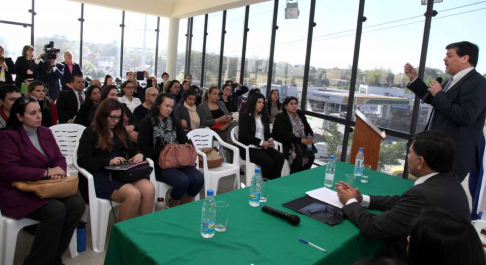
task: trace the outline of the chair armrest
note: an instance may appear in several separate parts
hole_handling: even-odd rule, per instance
[[[197,154],[202,156],[203,160],[203,166],[204,172],[208,172],[207,157],[207,155],[203,152],[197,149],[196,150]]]
[[[156,183],[155,170],[154,161],[152,159],[148,158],[146,158],[146,160],[153,169],[150,175],[150,182],[155,186],[153,187],[157,187]]]
[[[274,140],[274,149],[275,149],[281,153],[283,153],[283,147],[282,143],[278,142],[279,141]]]

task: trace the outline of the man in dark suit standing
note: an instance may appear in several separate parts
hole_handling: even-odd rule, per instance
[[[35,61],[38,66],[37,71],[37,80],[41,81],[45,84],[48,89],[48,94],[50,98],[54,101],[57,99],[58,95],[61,90],[61,80],[64,74],[64,65],[57,62],[57,58],[59,54],[55,52],[51,52],[47,51],[51,56],[55,55],[56,59],[49,59],[43,60],[42,58],[47,55],[45,52],[39,55]],[[51,49],[55,49],[54,47]]]
[[[79,64],[73,62],[72,58],[74,57],[70,51],[66,51],[64,54],[64,59],[65,61],[63,62],[64,68],[64,74],[61,80],[62,90],[69,90],[73,89],[69,86],[73,76],[78,75],[83,76],[83,74],[79,65]]]
[[[445,71],[452,76],[445,81],[443,86],[435,80],[430,84],[430,88],[418,77],[415,69],[408,63],[404,66],[404,71],[411,81],[407,87],[427,103],[433,105],[433,110],[425,129],[442,131],[451,137],[458,147],[456,163],[453,170],[462,182],[469,172],[479,171],[480,163],[479,145],[486,117],[486,79],[475,70],[477,63],[479,50],[476,44],[468,42],[459,42],[446,45],[447,52],[444,60],[446,67]]]
[[[58,98],[56,102],[57,110],[58,114],[59,124],[66,123],[72,123],[81,105],[85,102],[84,85],[84,81],[83,76],[79,75],[74,75],[70,84],[74,88],[69,90],[61,91]]]
[[[382,196],[362,195],[359,190],[352,187],[346,183],[342,182],[336,184],[336,189],[340,202],[344,205],[343,211],[350,221],[358,227],[362,233],[371,238],[385,240],[380,255],[405,260],[407,259],[407,239],[412,225],[424,209],[440,208],[458,214],[470,222],[470,212],[467,196],[456,175],[451,172],[456,153],[456,146],[451,138],[441,131],[425,131],[416,134],[413,138],[407,158],[410,173],[418,178],[413,186],[400,196]],[[364,207],[385,211],[379,215],[373,215]]]

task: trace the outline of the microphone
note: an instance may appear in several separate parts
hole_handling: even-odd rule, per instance
[[[298,225],[300,222],[300,217],[294,214],[290,214],[279,210],[269,206],[263,205],[262,204],[261,210],[265,212],[277,217],[281,218],[287,221],[291,224],[294,225]]]
[[[430,91],[427,91],[423,98],[422,97],[422,101],[425,101],[430,95]],[[442,83],[443,80],[442,77],[439,76],[436,80],[437,82]]]

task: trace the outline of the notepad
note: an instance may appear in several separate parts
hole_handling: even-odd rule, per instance
[[[323,202],[339,208],[342,208],[344,205],[340,202],[336,191],[324,187],[322,188],[321,188],[306,192],[307,195],[313,198]]]

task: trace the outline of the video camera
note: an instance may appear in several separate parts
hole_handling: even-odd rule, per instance
[[[60,49],[55,49],[54,42],[52,41],[50,41],[49,44],[44,45],[44,49],[43,49],[45,54],[43,59],[46,60],[58,59],[57,58],[57,53],[60,53]]]

